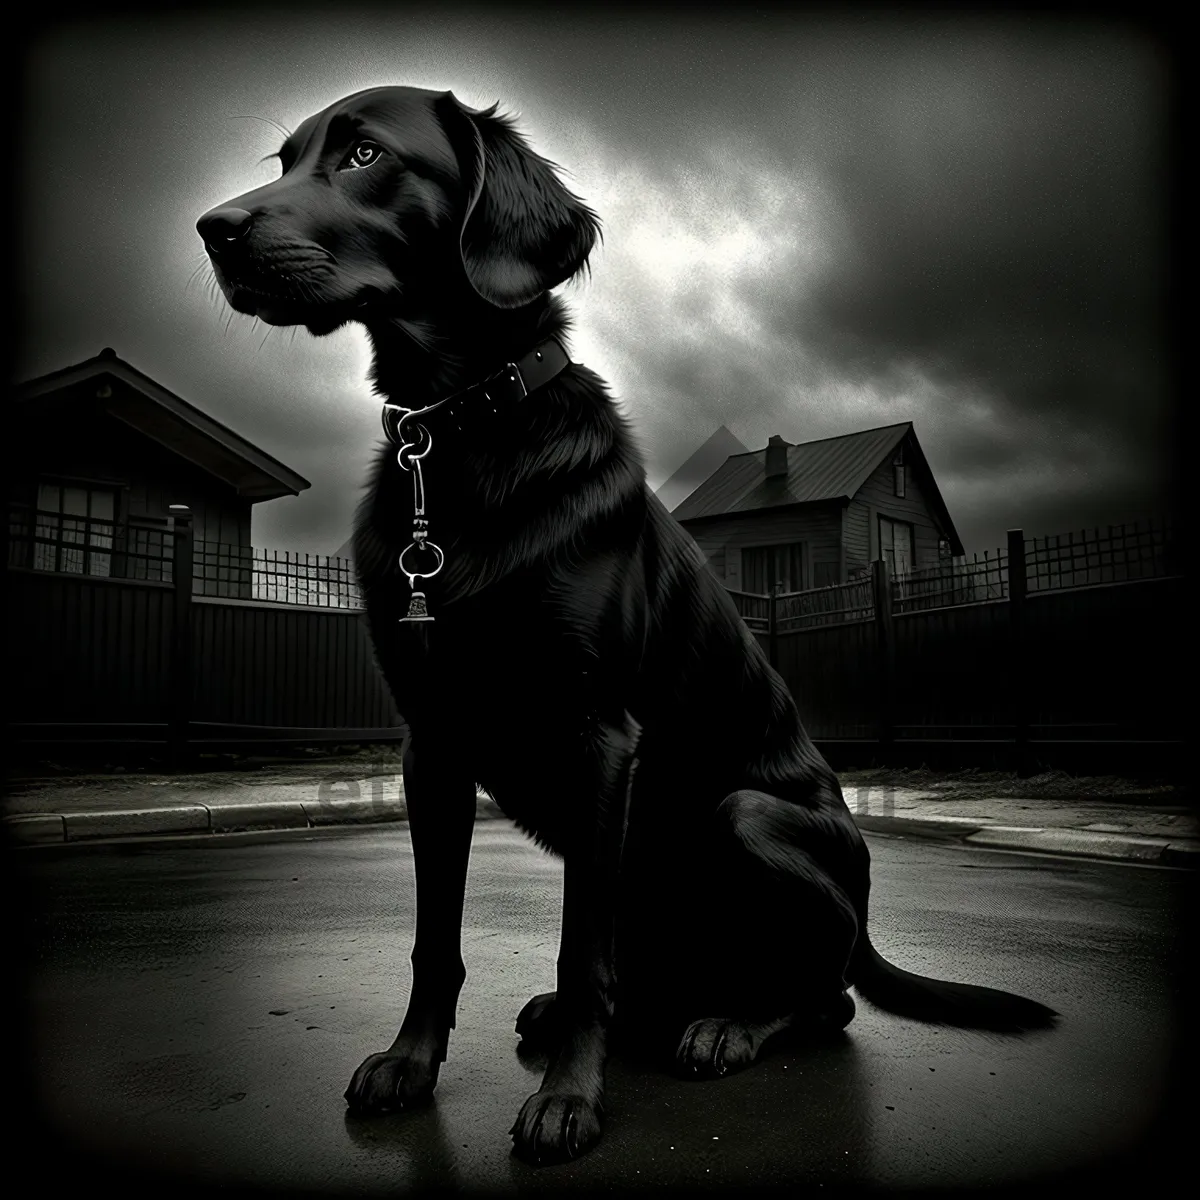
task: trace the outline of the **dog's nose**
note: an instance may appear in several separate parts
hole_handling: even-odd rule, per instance
[[[218,253],[244,238],[249,230],[253,218],[251,213],[242,209],[233,207],[223,207],[211,211],[203,216],[197,223],[197,230],[210,251]]]

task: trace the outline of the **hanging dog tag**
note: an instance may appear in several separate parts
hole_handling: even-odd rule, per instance
[[[425,595],[420,591],[414,591],[410,603],[406,616],[401,618],[401,622],[424,621],[433,621],[435,618],[428,614]]]

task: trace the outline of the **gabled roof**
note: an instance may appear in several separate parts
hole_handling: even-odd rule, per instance
[[[908,422],[826,439],[787,446],[787,476],[771,480],[765,479],[765,458],[762,450],[732,456],[672,514],[679,520],[717,516],[805,502],[852,498],[886,455],[892,452],[912,426]]]
[[[904,441],[913,449],[928,503],[948,535],[955,555],[964,551],[910,421],[820,440],[786,446],[787,474],[775,479],[766,478],[765,451],[759,450],[731,456],[671,514],[682,523],[804,503],[851,500],[885,459]]]
[[[105,412],[184,457],[229,485],[239,494],[256,501],[297,494],[311,486],[309,481],[207,414],[166,389],[106,348],[96,357],[16,386],[12,399],[19,404],[94,384]],[[108,395],[98,394],[107,383]]]
[[[729,456],[747,452],[747,448],[723,423],[655,492],[669,512],[674,510],[698,487],[714,473]]]

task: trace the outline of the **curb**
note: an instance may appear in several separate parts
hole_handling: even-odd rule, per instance
[[[47,813],[6,816],[0,825],[17,847],[181,834],[212,835],[228,833],[403,822],[408,818],[403,794],[394,798],[372,797],[320,802],[298,800],[218,805],[189,804],[158,808],[70,814]],[[860,830],[979,847],[1200,869],[1200,839],[1175,839],[1107,833],[1087,830],[993,825],[968,817],[915,818],[863,815],[854,817]],[[504,813],[481,791],[477,795],[476,820],[504,819]]]
[[[400,822],[407,821],[407,809],[403,794],[396,797],[347,798],[330,802],[291,800],[214,805],[188,804],[148,808],[62,814],[50,813],[10,815],[0,819],[0,827],[15,846],[57,845],[94,840],[188,834],[197,835]],[[503,818],[505,814],[481,791],[476,798],[476,820]]]
[[[1059,856],[1099,858],[1183,867],[1200,867],[1200,839],[1177,839],[1109,833],[1066,828],[1024,827],[987,824],[971,818],[912,818],[864,816],[854,818],[862,831],[922,837],[928,840],[955,841],[981,848],[1037,852]]]
[[[857,825],[861,831],[921,837],[928,840],[949,841],[959,841],[985,828],[985,823],[971,818],[914,818],[874,815],[860,815],[852,814]]]
[[[1083,830],[992,826],[971,834],[964,839],[968,844],[989,848],[1039,851],[1056,854],[1120,859],[1128,861],[1161,862],[1169,843],[1168,839],[1094,832]]]

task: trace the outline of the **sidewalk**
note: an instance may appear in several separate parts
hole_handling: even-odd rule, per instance
[[[130,774],[23,780],[9,785],[2,825],[14,844],[29,847],[144,836],[209,835],[252,830],[291,829],[402,821],[407,815],[399,763],[357,760],[280,764],[260,770],[227,771],[179,775]],[[1010,794],[1021,786],[1008,779],[998,794],[986,794],[989,779],[968,772],[928,778],[924,787],[899,786],[912,772],[844,772],[841,777],[845,798],[860,827],[869,832],[960,842],[967,845],[1178,866],[1200,865],[1200,823],[1178,792],[1165,788],[1139,790],[1091,780],[1027,781],[1029,796]],[[477,795],[477,819],[507,819],[482,792]]]

